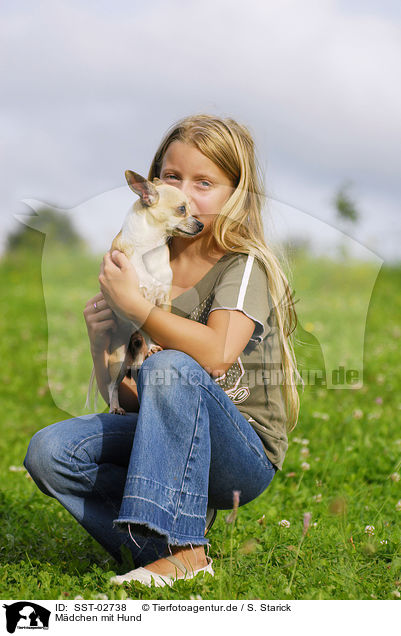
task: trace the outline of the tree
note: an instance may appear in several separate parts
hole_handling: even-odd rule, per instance
[[[6,252],[9,253],[18,250],[28,250],[42,248],[44,237],[57,247],[64,247],[85,249],[85,242],[76,230],[70,218],[66,213],[58,212],[49,207],[44,207],[36,212],[25,216],[24,221],[18,229],[8,235],[6,246]]]
[[[355,202],[348,193],[349,190],[352,185],[352,183],[348,181],[343,184],[339,189],[336,194],[334,200],[335,208],[337,213],[337,217],[342,221],[349,221],[355,224],[359,219],[359,213],[356,206]]]
[[[352,185],[351,181],[346,181],[337,191],[334,198],[334,205],[337,218],[342,226],[341,230],[343,234],[343,239],[338,247],[339,255],[342,260],[349,258],[350,254],[349,246],[345,237],[347,235],[349,224],[356,224],[358,221],[360,216],[354,199],[350,196],[349,191]]]

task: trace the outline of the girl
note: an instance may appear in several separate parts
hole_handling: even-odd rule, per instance
[[[96,414],[59,422],[36,433],[29,446],[25,465],[42,492],[54,497],[120,562],[122,545],[130,548],[136,568],[124,575],[114,577],[113,584],[137,579],[145,584],[172,585],[177,578],[190,578],[201,572],[213,573],[211,558],[204,553],[205,535],[211,524],[211,511],[233,507],[233,493],[242,506],[263,492],[282,466],[287,446],[287,431],[295,427],[300,407],[295,378],[299,378],[290,336],[296,325],[296,314],[288,283],[275,255],[264,242],[261,215],[262,191],[256,167],[253,141],[247,129],[230,119],[202,115],[185,118],[171,129],[156,152],[149,175],[184,191],[190,202],[191,214],[205,225],[195,237],[176,236],[169,240],[170,260],[173,276],[171,313],[166,313],[141,296],[135,270],[121,251],[105,254],[99,278],[101,292],[89,300],[84,311],[98,386],[107,403],[109,331],[115,327],[113,308],[142,327],[164,349],[147,358],[139,371],[137,384],[126,376],[119,390],[120,403],[128,415]]]

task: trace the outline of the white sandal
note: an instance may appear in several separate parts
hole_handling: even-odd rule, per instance
[[[200,573],[208,573],[214,576],[214,571],[212,567],[213,560],[209,556],[205,556],[208,561],[208,565],[195,571],[189,571],[178,557],[171,556],[167,556],[166,559],[173,563],[177,567],[176,576],[168,575],[160,575],[142,567],[137,568],[123,575],[113,577],[110,579],[110,583],[118,585],[128,582],[137,581],[150,587],[153,580],[155,587],[162,587],[166,585],[172,586],[177,580],[188,580],[193,578]],[[178,570],[182,571],[185,576],[178,576]]]

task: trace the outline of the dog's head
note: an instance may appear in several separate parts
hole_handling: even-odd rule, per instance
[[[152,182],[132,171],[127,170],[125,174],[128,185],[140,198],[134,207],[135,212],[139,213],[143,213],[147,215],[147,219],[152,225],[162,227],[167,236],[171,236],[184,235],[193,236],[197,234],[203,229],[204,225],[198,220],[190,215],[190,206],[186,195],[177,188],[163,183],[160,179],[156,178]]]

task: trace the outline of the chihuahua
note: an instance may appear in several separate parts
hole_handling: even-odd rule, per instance
[[[190,207],[187,197],[176,187],[164,183],[156,177],[152,182],[128,169],[125,174],[128,185],[139,198],[129,209],[121,230],[112,242],[110,253],[115,249],[123,252],[135,268],[139,281],[140,289],[145,298],[166,311],[171,310],[171,300],[172,272],[169,260],[168,238],[172,236],[196,236],[204,227],[202,223],[190,215]],[[118,392],[119,386],[125,376],[130,375],[136,379],[138,370],[143,362],[149,355],[161,350],[160,346],[152,342],[148,334],[137,325],[115,312],[117,328],[112,332],[108,367],[111,381],[108,386],[110,413],[125,414],[124,410],[119,403]],[[93,369],[88,395],[94,380]]]

